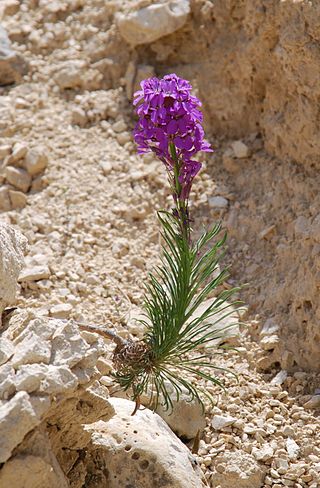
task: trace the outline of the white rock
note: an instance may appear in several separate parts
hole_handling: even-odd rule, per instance
[[[260,337],[263,338],[263,337],[272,335],[279,331],[279,325],[275,323],[273,319],[271,318],[269,319],[267,319],[263,326],[261,331],[260,332]]]
[[[259,461],[263,461],[263,462],[268,460],[273,457],[274,451],[274,450],[271,445],[267,444],[265,444],[260,448],[253,447],[252,451],[252,455]]]
[[[39,389],[40,385],[40,381],[45,377],[48,370],[48,366],[44,364],[38,364],[36,363],[34,364],[21,365],[17,371],[14,379],[14,383],[17,391],[25,391],[29,393],[33,392]]]
[[[262,349],[266,351],[272,350],[276,348],[279,344],[279,339],[278,335],[274,334],[272,335],[268,335],[263,337],[260,342]]]
[[[117,15],[117,23],[122,37],[129,43],[134,46],[141,44],[149,43],[153,42],[162,37],[172,33],[181,28],[185,23],[190,10],[190,4],[189,0],[178,0],[172,1],[170,0],[163,3],[155,3],[141,9],[127,13]]]
[[[64,324],[59,327],[54,334],[52,341],[52,355],[51,362],[55,365],[65,365],[71,367],[75,365],[83,359],[89,348],[89,346],[80,335],[78,327],[70,322]]]
[[[55,305],[54,306],[50,308],[50,315],[55,318],[64,319],[68,318],[70,314],[73,309],[72,305],[67,303],[63,303]]]
[[[226,416],[214,415],[211,422],[211,426],[216,430],[222,430],[226,427],[231,426],[237,419],[233,417],[229,416]]]
[[[0,317],[5,306],[13,303],[15,299],[17,279],[20,272],[24,264],[23,254],[26,250],[28,240],[12,227],[4,223],[0,223]],[[1,324],[1,318],[0,320],[0,326]]]
[[[0,148],[0,160],[2,160],[7,157],[6,156],[10,155],[11,150],[11,146],[6,144],[7,145],[1,145]]]
[[[288,438],[286,441],[286,448],[290,459],[293,460],[297,459],[298,456],[300,451],[300,447],[297,444],[292,438]]]
[[[235,141],[231,145],[235,155],[235,157],[240,158],[238,159],[247,158],[249,155],[249,148],[241,141]]]
[[[50,394],[56,394],[64,392],[75,389],[78,385],[78,381],[76,376],[72,373],[68,367],[64,366],[56,366],[50,365],[46,373],[45,378],[41,382],[39,391],[44,392]]]
[[[166,387],[171,397],[173,405],[172,410],[165,410],[164,406],[161,404],[157,407],[156,411],[175,433],[179,436],[188,439],[194,438],[197,434],[198,430],[202,432],[206,425],[205,415],[199,402],[195,399],[191,400],[186,390],[182,389],[178,402],[176,399],[176,395],[170,383]]]
[[[84,70],[86,67],[86,63],[82,61],[78,60],[73,60],[60,67],[60,69],[56,72],[54,76],[54,80],[58,85],[62,89],[71,89],[81,87],[83,81],[82,77],[83,77]]]
[[[11,341],[3,337],[0,337],[0,365],[1,365],[7,362],[12,356],[14,352],[14,347]]]
[[[12,152],[9,157],[8,162],[9,165],[13,165],[25,157],[28,148],[26,144],[24,143],[16,143],[13,147]]]
[[[208,199],[208,203],[211,208],[216,209],[224,209],[228,208],[229,203],[227,199],[221,196],[215,196],[213,197],[209,197]]]
[[[173,433],[162,419],[156,414],[147,409],[138,411],[134,416],[131,415],[135,406],[133,402],[118,398],[112,398],[108,400],[115,411],[115,415],[107,422],[99,421],[84,427],[91,434],[92,442],[95,448],[99,450],[100,463],[109,471],[108,488],[116,488],[134,485],[143,488],[159,487],[168,488],[200,488],[205,486],[201,481],[201,475],[194,458],[188,449]]]
[[[7,181],[12,185],[23,192],[26,193],[29,189],[31,185],[32,178],[31,177],[27,172],[27,171],[21,168],[17,168],[10,166],[8,166],[5,171],[5,176]]]
[[[320,408],[320,394],[318,394],[313,396],[304,404],[304,408],[309,409],[313,409]]]
[[[39,362],[46,364],[49,364],[51,355],[51,345],[49,341],[39,340],[39,337],[35,334],[31,334],[25,338],[16,346],[14,355],[11,360],[11,364],[16,368],[23,364],[31,364]]]
[[[49,269],[48,266],[44,265],[40,265],[38,266],[34,266],[25,268],[21,273],[19,276],[18,281],[20,282],[24,282],[37,281],[49,278],[51,274]]]
[[[210,480],[210,486],[225,488],[231,488],[235,487],[240,488],[262,488],[265,475],[265,468],[258,464],[258,463],[253,456],[242,451],[238,450],[236,451],[231,451],[221,454],[214,458],[211,468],[213,471]]]
[[[27,73],[27,64],[21,56],[16,54],[12,49],[8,36],[4,28],[0,24],[0,85],[6,85],[11,84],[15,82],[19,82],[22,75]]]
[[[113,167],[111,162],[109,161],[101,161],[99,164],[102,170],[104,175],[106,176],[110,174],[112,170]]]
[[[29,175],[33,176],[37,175],[45,170],[48,164],[48,158],[46,154],[44,149],[41,150],[31,149],[28,151],[24,161],[23,166],[27,171]]]
[[[9,459],[13,450],[23,439],[27,433],[40,423],[40,421],[31,405],[29,395],[25,392],[18,392],[12,399],[0,407],[0,463],[3,463]]]
[[[14,394],[15,390],[15,386],[14,381],[15,371],[12,366],[10,362],[0,366],[0,398],[5,399],[5,400],[10,396]]]
[[[280,385],[284,383],[287,378],[288,374],[286,370],[282,370],[271,380],[271,384],[276,385]]]

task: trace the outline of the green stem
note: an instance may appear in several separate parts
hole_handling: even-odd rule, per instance
[[[176,204],[176,208],[179,220],[179,223],[182,239],[183,237],[188,245],[190,241],[190,229],[188,217],[188,204],[185,200],[181,198],[181,194],[182,188],[179,179],[181,164],[177,155],[175,144],[172,142],[168,144],[171,156],[174,162],[173,168],[174,178],[174,186],[173,191],[175,192],[176,198],[175,202]]]

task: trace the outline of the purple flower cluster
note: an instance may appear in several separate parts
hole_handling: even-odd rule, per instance
[[[201,163],[192,159],[195,154],[200,151],[212,151],[208,142],[204,140],[204,131],[201,124],[203,119],[200,109],[201,103],[197,97],[191,95],[192,85],[187,81],[174,74],[170,74],[161,79],[153,77],[141,82],[141,90],[134,93],[134,103],[139,119],[134,130],[134,139],[138,146],[138,153],[144,153],[153,151],[165,164],[170,174],[178,168],[180,191],[178,197],[184,199],[188,198],[193,178],[200,171]],[[171,149],[174,144],[174,153]]]

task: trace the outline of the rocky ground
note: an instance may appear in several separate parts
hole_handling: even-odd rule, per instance
[[[3,22],[17,51],[28,64],[28,74],[20,74],[20,83],[0,88],[0,160],[4,163],[0,175],[0,196],[1,220],[17,227],[28,239],[26,266],[20,275],[18,306],[44,318],[71,319],[90,324],[108,324],[122,335],[140,336],[143,330],[131,318],[139,312],[143,298],[142,289],[148,273],[157,262],[159,251],[159,235],[155,212],[161,208],[169,208],[171,199],[163,168],[152,156],[138,157],[130,134],[134,123],[130,98],[135,80],[130,74],[130,54],[121,51],[122,60],[129,63],[125,77],[119,77],[117,64],[105,61],[103,67],[98,54],[106,42],[117,47],[113,15],[119,4],[94,1],[46,2],[5,0]],[[206,159],[191,196],[195,232],[221,218],[230,235],[226,263],[232,264],[229,285],[250,282],[241,296],[250,306],[244,318],[247,322],[240,335],[237,352],[226,352],[219,359],[219,366],[227,367],[238,374],[239,382],[226,375],[227,394],[204,384],[217,400],[216,406],[206,408],[206,423],[198,454],[198,461],[209,486],[224,488],[235,486],[246,488],[273,487],[320,488],[320,459],[319,420],[320,394],[318,373],[305,373],[295,362],[294,354],[279,344],[278,327],[272,312],[273,295],[261,299],[272,264],[272,238],[283,244],[283,264],[289,258],[285,238],[282,242],[275,224],[267,218],[261,218],[257,241],[257,227],[250,227],[251,212],[258,214],[265,209],[270,217],[277,206],[270,196],[261,201],[263,168],[269,167],[266,181],[270,179],[270,166],[274,175],[287,174],[264,150],[261,135],[255,133],[237,142],[233,139],[217,137],[208,129],[209,140],[218,147],[216,153]],[[301,214],[295,230],[303,236],[310,229]],[[136,78],[152,73],[153,68],[146,64]],[[295,188],[299,188],[300,171],[293,176]],[[281,188],[275,182],[271,190],[281,194]],[[308,302],[306,298],[303,313],[308,314]],[[287,218],[282,210],[280,221]]]

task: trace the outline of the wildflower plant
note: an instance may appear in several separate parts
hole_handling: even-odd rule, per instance
[[[189,199],[192,183],[202,164],[193,158],[199,151],[212,152],[210,145],[204,138],[200,100],[191,94],[192,86],[187,81],[172,73],[162,79],[152,78],[142,81],[140,90],[134,94],[134,104],[139,119],[133,133],[140,155],[152,151],[165,166],[173,198],[174,207],[171,211],[160,210],[158,214],[164,244],[162,250],[161,263],[149,277],[144,307],[146,318],[141,320],[145,327],[145,334],[141,341],[128,343],[115,351],[116,380],[126,390],[131,389],[137,405],[142,394],[149,394],[151,407],[156,408],[160,400],[166,408],[172,407],[172,399],[166,386],[170,383],[178,399],[183,389],[187,390],[191,398],[196,398],[203,406],[203,397],[208,394],[197,386],[197,378],[222,386],[220,380],[212,375],[212,371],[220,368],[212,363],[210,352],[198,353],[201,346],[208,345],[221,336],[221,328],[215,327],[220,320],[235,312],[228,301],[236,289],[220,291],[202,313],[197,315],[198,308],[228,276],[228,270],[219,271],[218,265],[226,236],[218,237],[221,233],[221,225],[217,224],[210,231],[206,231],[193,243],[189,211]]]
[[[138,409],[142,395],[149,397],[149,407],[156,409],[160,401],[167,410],[172,408],[172,390],[178,398],[183,390],[188,392],[190,400],[195,398],[204,406],[204,397],[210,397],[207,391],[199,386],[199,379],[224,387],[221,381],[213,372],[224,369],[213,363],[211,346],[215,346],[217,339],[223,336],[225,327],[218,326],[220,321],[234,313],[234,306],[239,302],[229,302],[230,298],[238,288],[219,291],[201,313],[196,311],[228,277],[228,269],[220,271],[219,262],[222,257],[226,236],[221,234],[221,223],[216,224],[194,241],[192,237],[191,219],[189,213],[189,197],[193,181],[201,168],[201,163],[193,158],[199,151],[212,152],[210,144],[205,140],[199,99],[191,94],[192,87],[188,81],[172,74],[160,79],[154,77],[141,81],[141,89],[134,94],[134,104],[139,119],[133,133],[140,155],[152,151],[165,166],[173,198],[173,207],[170,211],[160,210],[158,214],[163,242],[160,265],[150,274],[147,286],[144,307],[144,318],[140,320],[145,327],[145,334],[140,341],[124,340],[110,332],[104,333],[117,343],[114,355],[115,379],[123,389],[131,392]]]

